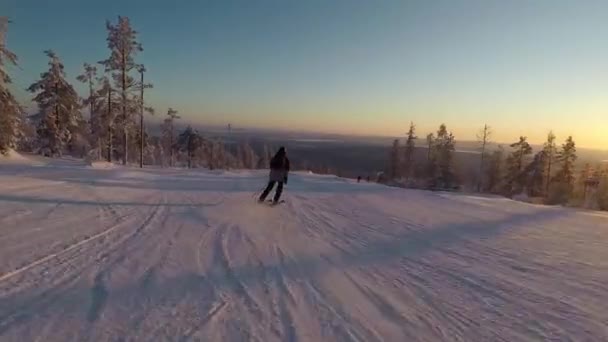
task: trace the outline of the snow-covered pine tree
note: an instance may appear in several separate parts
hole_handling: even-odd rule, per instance
[[[414,156],[415,150],[415,143],[417,138],[415,134],[415,126],[413,122],[411,122],[407,135],[405,146],[403,165],[403,169],[404,175],[406,181],[410,179],[414,170],[415,162]]]
[[[598,206],[600,210],[608,210],[608,166],[604,165],[596,166],[596,171],[594,176],[599,180],[599,185],[597,193],[597,198]]]
[[[33,101],[37,103],[40,113],[37,131],[38,135],[38,146],[43,154],[51,156],[59,156],[64,152],[66,147],[73,145],[79,125],[82,120],[79,97],[73,87],[65,78],[65,74],[64,67],[57,55],[51,49],[44,52],[49,58],[49,70],[41,74],[41,79],[30,86],[27,90],[35,95]]]
[[[526,176],[524,172],[524,168],[527,156],[532,153],[532,149],[527,141],[527,137],[523,136],[520,136],[519,141],[512,144],[510,146],[513,150],[506,160],[506,165],[507,170],[505,184],[505,193],[507,196],[511,196],[516,193],[520,193],[526,184]]]
[[[486,192],[495,193],[499,192],[500,185],[503,178],[504,149],[501,145],[497,150],[493,151],[489,158],[487,162],[487,166],[485,169],[485,176],[486,180],[485,189]]]
[[[84,63],[83,68],[83,73],[76,77],[77,80],[87,85],[89,89],[88,97],[83,99],[83,105],[89,107],[89,141],[91,145],[96,151],[97,158],[101,160],[102,152],[102,137],[105,133],[102,123],[101,113],[98,111],[99,107],[99,92],[95,90],[95,83],[97,79],[97,68],[88,63]]]
[[[575,143],[571,135],[569,136],[557,155],[556,160],[559,168],[552,180],[553,185],[549,195],[549,202],[552,204],[566,204],[571,197],[574,189],[575,173],[575,162],[577,158]]]
[[[390,152],[389,156],[388,175],[388,180],[393,180],[397,178],[399,174],[400,164],[401,166],[400,155],[400,143],[399,139],[394,139]]]
[[[433,176],[434,179],[432,183],[433,187],[437,187],[449,189],[455,185],[456,178],[453,169],[453,154],[455,151],[455,139],[452,133],[448,131],[445,124],[441,124],[436,137],[433,148],[433,153],[436,165],[435,173]]]
[[[545,152],[541,149],[534,157],[531,163],[526,166],[524,170],[524,173],[527,179],[526,185],[529,196],[534,197],[542,196],[544,192],[545,180],[544,182],[545,172],[545,167],[546,159]]]
[[[238,151],[238,155],[241,162],[243,168],[248,169],[255,169],[257,166],[257,162],[258,158],[256,153],[248,142],[243,142],[239,147]]]
[[[556,145],[555,141],[556,137],[552,131],[548,132],[547,140],[543,146],[543,150],[545,158],[545,163],[546,169],[544,178],[545,180],[545,196],[548,196],[550,189],[551,181],[553,177],[553,170],[552,168],[556,154]]]
[[[264,169],[269,168],[270,164],[270,161],[272,158],[271,152],[269,146],[266,144],[264,144],[263,151],[261,156],[259,159],[258,168],[260,169]]]
[[[483,182],[486,153],[486,149],[487,145],[490,141],[491,136],[492,132],[491,128],[486,124],[484,126],[478,134],[477,139],[480,144],[481,150],[480,162],[479,171],[479,175],[477,183],[477,192],[481,192]]]
[[[187,154],[187,164],[188,168],[191,168],[197,164],[196,156],[198,150],[203,146],[203,140],[196,130],[189,125],[178,137],[177,142],[177,147],[179,151]]]
[[[9,88],[12,81],[5,68],[6,64],[17,65],[17,56],[6,47],[6,34],[9,22],[7,17],[0,17],[0,154],[4,154],[8,153],[9,149],[15,148],[19,137],[21,133],[20,126],[22,122],[23,110],[11,92]]]
[[[143,51],[142,45],[137,41],[137,34],[139,33],[132,28],[128,17],[118,16],[117,24],[113,24],[109,21],[106,22],[106,28],[108,32],[107,43],[111,53],[108,59],[98,62],[105,66],[105,71],[111,73],[120,99],[120,116],[115,119],[120,126],[122,131],[122,139],[121,144],[123,165],[128,162],[128,132],[134,127],[133,114],[139,106],[133,93],[138,89],[138,82],[130,75],[138,66],[135,62],[134,58],[138,52]]]
[[[576,177],[576,180],[574,186],[573,197],[577,199],[578,204],[582,204],[585,198],[587,190],[587,182],[595,178],[596,173],[593,167],[590,163],[585,163],[585,164]]]
[[[97,79],[98,87],[95,98],[94,111],[98,114],[100,130],[99,138],[101,147],[101,153],[103,157],[105,154],[107,162],[112,162],[114,154],[114,144],[115,136],[114,132],[115,128],[115,120],[119,106],[119,102],[116,98],[117,93],[113,89],[110,80],[104,76]]]
[[[424,170],[424,175],[427,181],[429,187],[434,187],[435,175],[437,167],[437,162],[434,151],[435,138],[434,133],[429,133],[426,137],[426,145],[427,149],[426,164]]]
[[[174,139],[175,141],[174,128],[175,120],[182,118],[178,115],[178,111],[173,109],[174,108],[169,108],[167,112],[167,116],[161,126],[161,132],[164,148],[165,151],[169,151],[169,166],[173,168],[174,160],[174,152],[175,146]]]
[[[435,140],[434,134],[433,133],[429,133],[426,137],[427,153],[427,163],[430,163],[431,161],[433,144]]]

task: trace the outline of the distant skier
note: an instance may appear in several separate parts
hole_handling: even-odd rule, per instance
[[[273,200],[273,204],[278,204],[282,193],[284,184],[287,184],[288,178],[288,174],[290,170],[290,163],[287,157],[285,148],[281,147],[275,155],[270,162],[270,169],[269,180],[268,184],[266,188],[259,198],[259,202],[263,202],[272,190],[275,184],[275,183],[279,183]]]

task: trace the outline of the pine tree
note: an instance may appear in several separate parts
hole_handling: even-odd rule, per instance
[[[389,161],[388,174],[388,179],[393,180],[398,177],[399,173],[400,161],[400,143],[399,139],[394,139],[392,147],[390,151]]]
[[[447,128],[445,124],[441,124],[434,142],[433,147],[434,171],[432,183],[432,187],[448,188],[452,188],[455,182],[455,175],[453,171],[453,154],[455,150],[455,139],[452,133],[447,131]]]
[[[552,174],[553,170],[552,169],[556,153],[556,146],[555,141],[556,137],[551,130],[548,135],[547,140],[543,146],[543,150],[545,158],[545,162],[546,170],[544,178],[545,178],[545,196],[548,196],[550,190],[550,186],[553,175]]]
[[[526,188],[527,186],[528,194],[529,196],[536,197],[540,196],[544,193],[545,179],[545,174],[546,166],[545,168],[546,159],[545,152],[542,150],[534,156],[534,157],[532,162],[525,167],[524,172],[527,179]]]
[[[44,52],[49,58],[49,70],[41,74],[41,79],[31,85],[28,89],[29,92],[36,94],[32,101],[37,103],[41,115],[39,120],[37,132],[38,134],[38,143],[42,152],[51,156],[61,155],[64,151],[65,147],[73,145],[73,142],[80,123],[82,120],[78,95],[72,86],[65,78],[64,66],[55,53],[51,49]]]
[[[573,136],[569,136],[566,141],[562,146],[562,150],[558,154],[556,158],[560,168],[557,173],[555,179],[560,182],[564,182],[573,186],[575,177],[574,174],[574,164],[577,158],[576,151],[575,143],[572,137]]]
[[[427,154],[425,170],[427,182],[428,182],[430,187],[434,187],[433,182],[434,184],[434,177],[436,170],[436,160],[433,153],[434,147],[435,137],[433,133],[429,133],[426,137]]]
[[[8,153],[9,149],[15,148],[19,137],[21,134],[21,129],[23,110],[11,92],[9,88],[12,81],[5,68],[6,63],[17,66],[17,56],[5,47],[7,27],[9,22],[7,17],[0,17],[0,154],[4,154]]]
[[[407,138],[405,146],[404,161],[403,159],[404,169],[404,174],[406,181],[410,178],[414,169],[414,161],[415,143],[417,138],[415,135],[415,126],[413,122],[411,122],[410,127],[407,134]]]
[[[99,120],[99,138],[102,152],[100,153],[104,156],[103,149],[105,149],[106,161],[112,162],[114,151],[114,133],[115,119],[119,105],[116,99],[116,92],[114,91],[108,78],[104,76],[97,79],[98,88],[94,97],[95,102],[93,106]]]
[[[164,145],[166,146],[165,150],[168,150],[170,159],[169,162],[169,166],[173,168],[174,158],[174,121],[181,118],[176,110],[169,108],[167,114],[167,116],[164,121],[161,127],[161,132],[164,141]]]
[[[481,153],[480,162],[479,175],[477,185],[477,191],[480,192],[481,190],[483,181],[486,152],[486,147],[490,140],[492,133],[491,128],[486,124],[477,136],[477,138],[481,146]]]
[[[238,146],[237,151],[237,155],[240,161],[243,168],[248,169],[255,169],[257,164],[256,162],[258,158],[255,152],[251,147],[248,142],[244,142]]]
[[[188,168],[192,168],[196,163],[196,154],[203,144],[203,140],[196,130],[189,125],[178,137],[177,144],[178,150],[187,154],[187,164]]]
[[[128,17],[118,16],[118,21],[115,25],[108,21],[105,26],[108,32],[107,43],[111,53],[109,58],[99,63],[105,66],[105,71],[111,73],[120,97],[120,106],[121,114],[119,122],[122,129],[122,154],[123,164],[126,164],[128,160],[128,131],[133,128],[132,114],[138,105],[134,96],[133,92],[138,89],[136,80],[129,74],[138,66],[133,59],[137,53],[143,51],[142,45],[137,40],[137,34],[139,33],[132,28]]]
[[[428,164],[431,160],[433,144],[435,140],[434,134],[433,133],[429,133],[426,137],[427,149],[427,162]]]
[[[505,185],[506,185],[505,192],[507,196],[512,196],[513,194],[521,192],[526,184],[526,176],[524,172],[524,168],[526,161],[526,157],[532,153],[532,149],[527,141],[527,137],[521,136],[520,137],[519,141],[512,144],[510,146],[513,150],[506,160],[507,170]]]
[[[486,182],[485,189],[486,192],[494,193],[498,193],[503,177],[504,150],[503,146],[499,146],[498,150],[492,152],[488,160],[488,165],[485,169]]]
[[[556,203],[565,204],[571,197],[574,189],[575,173],[575,162],[577,158],[575,143],[571,135],[569,136],[563,145],[561,150],[557,155],[556,160],[559,168],[552,180],[555,185],[551,190],[549,197],[549,203]]]
[[[269,168],[272,157],[270,149],[267,144],[264,144],[263,152],[261,157],[260,158],[260,164],[259,162],[258,168],[263,169]]]
[[[594,179],[598,179],[597,174],[594,169],[590,163],[585,163],[584,167],[581,170],[577,178],[576,179],[576,183],[574,191],[575,196],[573,196],[581,201],[581,202],[585,200],[585,196],[587,192],[587,181]]]
[[[94,89],[97,73],[97,68],[87,63],[84,63],[83,68],[83,73],[77,77],[77,80],[84,83],[88,86],[88,97],[84,98],[83,105],[89,107],[89,138],[91,146],[94,146],[97,151],[97,156],[99,160],[101,157],[101,136],[105,133],[102,129],[100,114],[97,110],[96,106],[98,99],[98,94]]]

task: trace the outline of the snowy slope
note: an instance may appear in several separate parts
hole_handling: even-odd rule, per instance
[[[604,214],[530,205],[502,199],[402,190],[371,184],[358,184],[332,177],[295,174],[286,189],[285,204],[275,208],[254,204],[252,196],[265,184],[264,172],[203,172],[172,170],[103,169],[71,163],[32,167],[0,162],[0,341],[185,341],[469,341],[608,340],[608,217]]]

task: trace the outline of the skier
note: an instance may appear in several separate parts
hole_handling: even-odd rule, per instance
[[[287,157],[285,148],[281,147],[275,155],[270,162],[270,169],[269,180],[268,184],[266,188],[260,196],[258,201],[261,202],[265,201],[266,198],[274,187],[275,183],[279,183],[273,200],[273,204],[278,204],[281,196],[284,184],[287,184],[288,179],[288,175],[290,168],[290,163]]]

